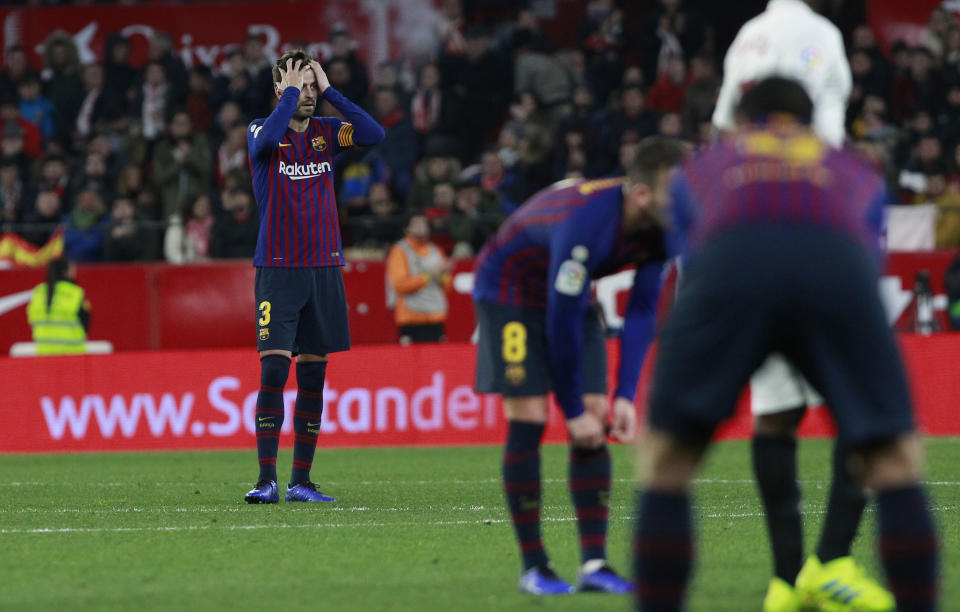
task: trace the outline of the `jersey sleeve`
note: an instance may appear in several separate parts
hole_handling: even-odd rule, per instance
[[[300,92],[297,87],[287,87],[283,92],[275,109],[266,119],[253,121],[250,125],[247,133],[248,143],[248,150],[251,158],[259,157],[268,154],[276,148],[283,137],[296,110]]]
[[[697,211],[692,194],[684,174],[680,172],[674,179],[671,187],[669,217],[669,226],[667,234],[667,249],[669,257],[681,257],[687,254],[689,247],[689,234],[694,229],[697,219]]]
[[[582,397],[582,360],[584,317],[589,306],[592,273],[608,255],[615,238],[616,220],[595,213],[591,215],[582,213],[573,215],[556,229],[550,244],[550,261],[547,292],[547,341],[551,377],[556,398],[567,419],[575,418],[585,412]]]
[[[655,335],[657,309],[663,278],[663,263],[655,262],[637,268],[628,302],[624,326],[620,339],[620,364],[618,370],[618,380],[615,396],[627,399],[632,402],[635,396],[640,373],[648,349]]]
[[[832,146],[838,148],[842,147],[846,136],[845,127],[847,105],[852,89],[852,76],[841,33],[834,29],[831,33],[831,42],[827,45],[825,74],[822,83],[822,88],[818,97],[814,113],[814,126],[817,133]]]
[[[328,87],[323,93],[323,97],[341,113],[347,120],[331,119],[336,137],[336,151],[351,146],[371,146],[377,144],[385,138],[385,132],[382,126],[360,107],[348,99],[332,87]]]

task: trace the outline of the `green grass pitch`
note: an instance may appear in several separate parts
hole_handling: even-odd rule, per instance
[[[0,456],[0,610],[234,610],[238,609],[387,610],[549,610],[629,609],[627,598],[584,594],[546,600],[520,595],[515,588],[520,563],[499,486],[499,447],[318,451],[313,475],[323,490],[339,498],[337,504],[249,506],[241,501],[257,469],[254,452],[217,452]],[[717,444],[696,489],[700,567],[692,591],[690,610],[758,610],[770,571],[768,547],[745,442]],[[928,476],[944,544],[944,611],[960,611],[960,439],[929,439]],[[575,526],[565,481],[566,448],[552,445],[543,451],[545,540],[559,574],[572,580],[577,562]],[[812,547],[824,507],[831,445],[827,440],[801,442],[800,464],[806,499],[807,543]],[[614,447],[616,486],[611,502],[610,559],[625,571],[631,508],[631,448]],[[856,555],[877,575],[871,509],[856,547]],[[280,456],[281,474],[290,466],[290,452]]]

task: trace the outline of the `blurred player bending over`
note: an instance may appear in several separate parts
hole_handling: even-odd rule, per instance
[[[811,120],[812,103],[797,82],[774,78],[759,82],[745,93],[740,107],[745,123],[733,138],[690,161],[673,185],[670,201],[671,243],[679,254],[690,250],[675,307],[665,326],[652,387],[648,434],[641,447],[644,483],[636,540],[638,602],[641,610],[680,610],[692,568],[692,537],[689,486],[717,424],[732,416],[741,387],[770,354],[781,353],[823,394],[838,424],[838,444],[851,449],[864,485],[876,492],[879,551],[900,612],[935,610],[938,587],[937,537],[924,491],[919,484],[920,446],[916,437],[905,374],[877,291],[880,232],[886,193],[881,179],[851,155],[832,149],[803,124]],[[817,603],[824,610],[839,609],[830,601]],[[844,594],[855,599],[857,591],[849,588]]]
[[[248,503],[276,503],[279,498],[276,463],[280,432],[284,417],[283,391],[289,373],[291,356],[296,355],[297,393],[294,416],[295,433],[293,467],[285,498],[289,501],[320,502],[334,499],[319,493],[309,477],[321,421],[323,389],[328,353],[350,349],[346,300],[340,266],[344,264],[334,190],[333,158],[343,147],[374,145],[384,138],[384,131],[370,116],[331,87],[319,63],[301,50],[285,52],[273,69],[274,89],[279,102],[268,118],[253,120],[248,129],[248,147],[260,222],[254,262],[258,352],[261,358],[261,382],[256,407],[256,434],[260,473],[256,487],[244,496]],[[350,121],[327,117],[312,117],[321,95]]]
[[[605,550],[612,463],[604,440],[607,415],[605,342],[599,313],[591,303],[591,280],[636,262],[638,270],[630,297],[621,343],[621,358],[613,419],[613,435],[622,440],[632,439],[635,424],[634,397],[641,362],[654,331],[655,309],[664,259],[664,236],[658,225],[644,213],[666,197],[666,171],[683,157],[685,148],[674,142],[655,139],[641,143],[636,170],[626,179],[561,182],[535,195],[503,224],[478,255],[474,296],[479,326],[477,391],[502,394],[509,430],[503,461],[504,488],[524,563],[519,589],[534,594],[572,593],[573,588],[554,573],[541,540],[540,521],[541,499],[540,446],[548,413],[547,393],[552,389],[564,413],[571,441],[569,471],[570,490],[577,517],[582,563],[579,573],[580,591],[629,592],[631,584],[616,575],[607,563]]]
[[[751,378],[751,410],[756,419],[752,444],[754,469],[765,510],[774,559],[774,573],[764,605],[764,612],[790,612],[801,602],[820,602],[836,610],[881,611],[894,609],[893,596],[863,572],[851,555],[851,551],[867,498],[848,470],[849,450],[840,445],[835,448],[831,491],[817,552],[804,563],[802,521],[800,511],[801,494],[796,479],[796,430],[808,407],[822,405],[822,399],[782,355],[771,355]],[[723,82],[713,120],[716,128],[729,131],[733,126],[735,109],[744,90],[761,78],[777,75],[800,81],[813,101],[813,128],[819,137],[835,147],[842,147],[845,136],[844,121],[852,83],[841,32],[828,20],[820,16],[801,0],[770,0],[767,10],[744,25],[726,56]]]

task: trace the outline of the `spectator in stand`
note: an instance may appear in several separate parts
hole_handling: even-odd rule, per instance
[[[624,45],[623,11],[615,6],[611,0],[592,1],[587,8],[587,21],[582,31],[583,47],[588,53],[588,62],[587,79],[597,99],[605,103],[611,92],[615,90],[624,71],[623,51]]]
[[[255,251],[259,224],[251,195],[247,190],[237,189],[226,194],[223,205],[224,211],[215,221],[211,235],[210,256],[216,258],[239,258],[248,259],[252,258]]]
[[[20,80],[18,88],[20,99],[19,113],[22,117],[30,122],[39,129],[44,139],[51,140],[56,137],[56,124],[55,120],[56,110],[50,100],[42,95],[39,77],[33,73],[28,73]]]
[[[79,94],[80,103],[72,123],[75,141],[81,141],[89,137],[96,129],[104,114],[104,68],[99,64],[93,63],[82,67],[82,89]]]
[[[576,171],[583,176],[593,176],[593,171],[590,161],[593,157],[594,153],[593,141],[586,124],[574,124],[560,134],[560,146],[557,147],[554,165],[553,178],[557,180],[567,177],[569,172]]]
[[[356,219],[354,232],[354,246],[379,249],[386,249],[402,237],[403,233],[403,226],[402,219],[398,215],[397,205],[392,198],[388,186],[383,183],[373,183],[370,187],[368,197],[369,215]]]
[[[76,110],[76,92],[83,88],[79,73],[79,62],[77,48],[70,34],[62,30],[57,30],[50,34],[43,43],[44,69],[41,74],[45,87],[45,95],[51,100],[58,111],[57,124],[57,133],[63,138],[69,138],[73,133],[73,122]],[[64,144],[70,144],[68,139]]]
[[[267,116],[272,109],[274,98],[272,94],[273,86],[273,78],[272,73],[274,59],[266,56],[264,36],[250,32],[245,38],[242,49],[245,70],[249,78],[250,85],[259,96],[255,116]]]
[[[66,215],[63,221],[64,227],[64,252],[69,259],[79,262],[95,262],[101,260],[106,227],[110,220],[100,194],[92,189],[86,189],[79,193],[72,211]]]
[[[570,77],[554,57],[536,49],[534,35],[529,29],[521,29],[514,32],[513,40],[516,56],[514,67],[514,94],[519,96],[524,93],[531,93],[539,106],[547,115],[557,120],[569,113],[572,96],[573,83]]]
[[[223,72],[214,80],[211,103],[216,107],[225,106],[230,103],[234,103],[239,106],[244,116],[249,117],[257,116],[262,104],[262,93],[254,85],[253,81],[247,72],[243,54],[240,50],[234,50],[228,54],[223,68]]]
[[[212,86],[212,73],[209,67],[201,64],[190,69],[188,82],[189,92],[185,100],[184,109],[188,115],[195,130],[204,133],[209,132],[214,118],[214,110],[210,102]]]
[[[63,214],[60,195],[53,189],[41,188],[36,197],[33,209],[24,217],[24,222],[33,226],[28,230],[20,233],[23,238],[39,248],[48,243],[55,232]]]
[[[165,77],[165,82],[170,85],[168,95],[173,107],[178,107],[182,102],[187,92],[188,76],[186,68],[182,60],[174,53],[172,39],[168,33],[160,31],[155,31],[148,44],[148,54],[149,62],[159,64],[163,69]]]
[[[25,214],[33,206],[22,179],[20,163],[14,158],[0,158],[0,225],[4,226],[22,221]]]
[[[640,87],[629,86],[622,91],[620,98],[620,110],[611,113],[599,124],[599,141],[601,145],[598,155],[602,173],[608,172],[616,165],[618,156],[618,148],[621,142],[621,135],[628,132],[632,134],[631,138],[637,142],[646,137],[657,133],[659,117],[654,112],[646,110],[644,106],[644,94]]]
[[[689,83],[686,72],[686,65],[682,57],[674,56],[666,61],[665,69],[660,73],[646,97],[646,107],[658,113],[679,112],[684,108],[686,90]]]
[[[426,156],[418,165],[415,171],[415,181],[409,193],[407,201],[407,209],[411,211],[420,211],[429,206],[433,197],[434,186],[439,183],[456,181],[461,169],[460,164],[455,157],[456,143],[443,136],[434,135],[426,142],[425,149]]]
[[[394,308],[399,340],[401,344],[428,342],[440,342],[446,339],[444,326],[448,308],[445,292],[452,284],[452,265],[437,246],[431,242],[430,224],[426,216],[419,214],[412,214],[405,227],[405,237],[394,245],[387,258],[388,307]]]
[[[164,255],[168,262],[179,264],[209,260],[212,230],[214,225],[214,218],[210,198],[206,195],[199,195],[185,206],[181,215],[175,215],[168,226],[164,239]]]
[[[78,165],[71,181],[67,206],[74,205],[83,191],[95,191],[103,202],[112,199],[114,183],[107,174],[107,161],[99,152],[89,151]]]
[[[517,207],[517,200],[512,196],[514,180],[513,172],[507,170],[499,152],[491,149],[482,155],[479,184],[485,193],[493,194],[499,202],[500,213],[505,217],[510,215]]]
[[[130,43],[124,36],[118,33],[109,34],[105,44],[104,63],[104,80],[111,85],[103,94],[108,97],[107,105],[111,110],[115,109],[126,115],[137,96],[137,84],[141,77],[140,72],[130,64]]]
[[[52,155],[43,159],[40,164],[40,170],[39,174],[41,187],[44,189],[53,189],[61,198],[66,195],[69,182],[68,168],[64,157],[59,155]]]
[[[141,131],[144,138],[151,142],[156,141],[163,133],[166,127],[166,118],[168,110],[174,107],[174,89],[168,82],[164,66],[161,62],[151,61],[144,67],[144,81],[141,88],[140,96],[135,105],[141,124]]]
[[[437,60],[443,86],[462,102],[462,116],[470,119],[459,123],[458,139],[461,144],[461,158],[465,163],[474,161],[484,148],[486,136],[502,122],[512,98],[513,84],[510,79],[511,65],[508,59],[491,49],[490,40],[483,28],[474,25],[467,28],[463,36],[462,48],[444,49]]]
[[[27,176],[30,166],[30,160],[24,152],[24,136],[19,124],[12,122],[7,122],[0,125],[2,128],[2,134],[0,134],[0,157],[4,158],[8,163],[15,163],[20,167],[21,176]]]
[[[42,135],[38,127],[26,119],[20,116],[19,104],[16,94],[0,94],[0,138],[9,130],[18,132],[23,141],[22,150],[25,155],[32,159],[38,159],[43,153]]]
[[[209,189],[212,177],[212,166],[209,146],[205,134],[196,133],[186,112],[181,111],[174,114],[170,122],[169,135],[157,144],[154,157],[154,177],[160,188],[162,218],[166,219],[178,212],[182,203]]]
[[[348,31],[342,24],[338,24],[330,31],[330,45],[331,51],[328,66],[336,60],[344,62],[349,72],[349,76],[346,82],[334,86],[349,99],[360,101],[366,98],[370,88],[370,79],[365,65],[356,54],[353,49],[354,45]],[[331,84],[334,84],[329,68],[324,67],[331,79]]]
[[[246,128],[242,125],[234,125],[227,134],[227,137],[219,147],[217,154],[216,177],[218,184],[222,186],[226,176],[231,171],[237,169],[245,170],[248,166]]]
[[[715,62],[712,56],[706,55],[699,55],[691,60],[690,67],[690,83],[686,91],[683,113],[683,122],[685,132],[700,144],[708,144],[709,138],[702,138],[704,133],[708,134],[712,133],[712,115],[719,91],[721,82],[717,75]]]
[[[390,177],[390,187],[401,197],[405,197],[410,190],[412,179],[412,166],[417,157],[417,135],[406,112],[399,104],[396,92],[393,88],[382,87],[375,93],[374,116],[387,132],[383,141],[372,150],[376,156],[380,157],[386,166]]]
[[[155,232],[148,229],[136,218],[136,210],[134,202],[130,198],[121,197],[114,200],[111,210],[111,220],[106,230],[103,249],[103,261],[145,261],[157,259],[156,247],[157,243]]]
[[[564,134],[571,129],[580,129],[584,126],[594,122],[598,118],[593,95],[590,90],[586,85],[578,85],[574,90],[573,95],[571,112],[559,122],[557,130],[560,135]]]
[[[654,79],[665,69],[670,58],[679,56],[685,58],[693,57],[701,51],[709,36],[706,25],[699,13],[684,6],[683,0],[660,0],[661,8],[649,15],[639,38],[645,43],[643,56],[645,60],[643,69],[648,78]]]
[[[683,121],[681,115],[675,112],[669,112],[661,115],[658,126],[658,135],[661,136],[682,139],[684,134]]]
[[[19,45],[11,45],[4,52],[3,65],[0,69],[0,92],[12,93],[17,91],[22,81],[28,77],[39,77],[29,66],[27,60],[26,53],[23,47]]]
[[[940,102],[942,84],[939,73],[934,70],[934,56],[926,47],[916,46],[910,52],[909,69],[895,76],[891,84],[890,98],[891,102],[891,111],[894,117],[901,120],[911,116],[919,110],[931,111],[935,113]]]
[[[488,193],[484,193],[477,184],[469,181],[463,181],[457,186],[455,208],[449,223],[451,236],[455,243],[453,257],[471,257],[478,253],[488,238],[494,234],[504,218],[498,211],[498,204],[495,197]]]
[[[430,135],[445,134],[456,134],[458,115],[452,96],[446,94],[441,90],[440,72],[435,63],[427,63],[420,70],[418,86],[411,99],[411,114],[413,126],[420,138],[422,144]]]

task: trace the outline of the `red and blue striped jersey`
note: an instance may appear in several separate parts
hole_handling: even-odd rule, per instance
[[[654,333],[655,317],[665,253],[663,231],[656,229],[627,236],[622,228],[624,179],[563,181],[537,194],[509,217],[478,255],[475,270],[474,300],[544,310],[552,384],[557,400],[569,419],[583,413],[581,373],[582,369],[583,320],[591,299],[591,279],[611,274],[630,264],[637,266],[620,340],[621,358],[616,395],[632,400],[645,353]]]
[[[672,187],[670,249],[672,254],[680,255],[698,248],[712,237],[726,229],[749,224],[795,224],[822,227],[844,234],[857,241],[875,257],[881,255],[881,237],[887,193],[882,178],[851,153],[831,148],[808,131],[798,127],[789,129],[765,130],[745,132],[707,150],[690,160],[676,178]]]
[[[303,133],[288,127],[297,106],[300,90],[290,86],[284,91],[276,108],[268,118],[251,121],[248,132],[248,152],[260,222],[257,244],[253,262],[257,267],[319,267],[344,265],[344,259],[334,187],[334,158],[341,149],[355,144],[370,145],[383,139],[383,130],[370,116],[330,87],[322,95],[353,122],[347,122],[331,117],[312,117]]]

